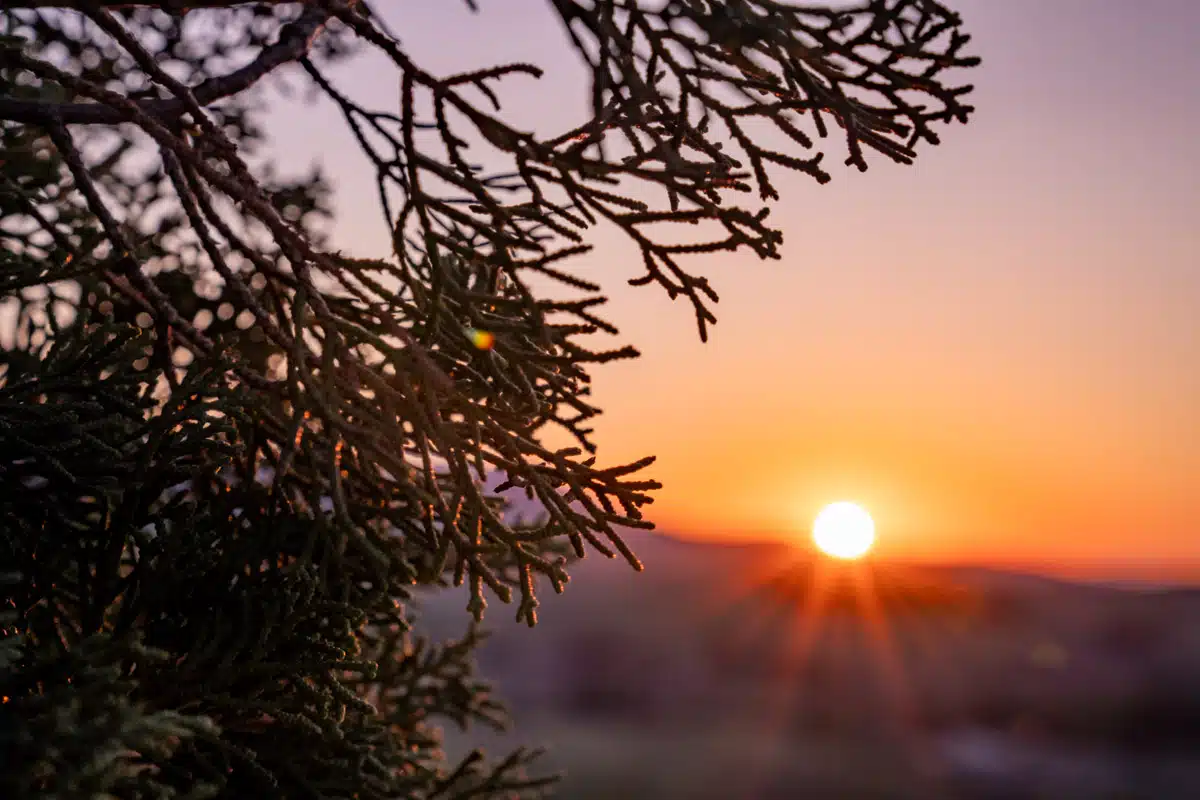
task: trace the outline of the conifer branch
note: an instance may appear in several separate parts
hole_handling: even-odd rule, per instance
[[[0,694],[8,698],[0,731],[0,795],[18,800],[70,792],[120,797],[281,796],[458,798],[536,796],[549,779],[523,773],[533,754],[522,751],[491,765],[476,753],[450,765],[438,749],[437,723],[503,725],[503,713],[471,670],[479,629],[441,647],[414,634],[407,604],[417,590],[457,591],[477,623],[494,598],[531,626],[542,611],[539,587],[565,591],[571,561],[592,552],[643,568],[624,533],[653,527],[645,512],[660,484],[644,475],[654,458],[613,465],[599,463],[590,375],[595,366],[639,355],[603,314],[602,280],[575,267],[600,224],[621,232],[639,251],[642,274],[629,280],[688,300],[703,338],[715,320],[716,287],[690,266],[692,254],[743,251],[777,259],[783,237],[767,220],[779,168],[829,181],[818,145],[838,122],[848,164],[865,170],[870,153],[908,164],[941,124],[968,119],[967,87],[947,84],[942,73],[974,66],[957,16],[935,0],[871,0],[838,8],[757,0],[641,2],[630,0],[548,0],[592,78],[593,118],[572,131],[529,131],[513,123],[501,106],[505,85],[540,79],[540,67],[521,62],[441,76],[422,66],[362,0],[294,4],[27,2],[0,12],[0,301],[11,315],[0,345],[0,564]],[[285,177],[258,153],[265,77],[294,62],[310,88],[330,100],[375,171],[379,207],[393,252],[363,259],[328,249],[320,228],[331,212],[324,176]],[[327,67],[357,48],[372,48],[391,62],[400,91],[394,107],[368,108]],[[232,49],[187,47],[186,9],[218,18]],[[532,522],[512,519],[508,501],[519,492],[544,512]],[[753,126],[772,126],[780,143],[767,146]],[[226,71],[232,51],[248,66]]]
[[[328,22],[332,13],[315,4],[308,6],[300,17],[282,28],[275,43],[262,49],[252,62],[224,75],[210,78],[186,90],[194,104],[178,92],[170,99],[132,101],[143,114],[166,122],[174,121],[197,106],[204,107],[245,91],[268,74],[286,64],[298,61],[308,53]],[[112,125],[128,121],[127,116],[118,109],[102,103],[59,103],[41,100],[27,100],[0,95],[0,119],[27,124],[43,124],[58,120],[66,124]],[[233,2],[203,6],[207,8],[229,8]],[[92,3],[80,2],[75,7],[85,10],[91,9]],[[5,50],[0,47],[0,66],[5,66]],[[101,4],[100,8],[124,8],[129,4],[115,6]]]

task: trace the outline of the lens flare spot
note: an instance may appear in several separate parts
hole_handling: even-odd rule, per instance
[[[492,350],[495,344],[495,335],[490,332],[473,328],[468,328],[466,332],[473,345],[478,349],[483,350]]]

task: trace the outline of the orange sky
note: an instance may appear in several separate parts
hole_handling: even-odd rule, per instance
[[[880,554],[906,558],[1016,563],[1057,571],[1200,578],[1200,160],[1193,141],[1200,122],[1200,4],[1187,0],[1105,3],[1083,0],[949,0],[963,14],[985,64],[970,75],[979,112],[970,126],[947,128],[943,146],[924,150],[914,168],[875,161],[867,174],[841,172],[824,188],[802,176],[780,176],[783,200],[771,215],[785,232],[783,262],[759,263],[749,254],[702,262],[722,298],[712,341],[699,344],[689,308],[622,283],[639,272],[626,244],[602,235],[579,271],[612,287],[611,317],[646,356],[599,372],[596,396],[607,412],[596,427],[602,458],[613,463],[657,453],[653,475],[667,484],[652,512],[662,529],[689,535],[735,538],[803,536],[815,512],[826,502],[847,498],[866,505],[877,520]],[[541,82],[515,81],[507,95],[512,116],[548,133],[577,121],[585,103],[583,85],[541,0],[492,0],[474,20],[454,2],[423,0],[392,19],[406,40],[433,70],[457,70],[514,57],[543,64],[552,74]],[[377,221],[369,175],[329,109],[285,109],[273,119],[276,140],[300,168],[319,155],[340,183],[339,245],[367,256],[387,252],[387,233]],[[342,70],[364,97],[390,108],[396,100],[390,69],[359,65]]]

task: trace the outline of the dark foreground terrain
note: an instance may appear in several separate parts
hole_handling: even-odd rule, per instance
[[[568,773],[559,795],[569,798],[754,798],[1200,798],[1200,591],[1114,589],[983,570],[846,566],[804,562],[780,547],[703,545],[644,535],[633,542],[649,568],[643,575],[595,557],[576,565],[566,595],[545,600],[536,630],[515,625],[504,606],[492,605],[481,667],[513,710],[518,728],[511,740],[481,731],[449,735],[452,749],[479,743],[491,751],[519,742],[549,746],[546,766]],[[448,636],[461,632],[465,598],[455,594],[423,609],[425,627]]]

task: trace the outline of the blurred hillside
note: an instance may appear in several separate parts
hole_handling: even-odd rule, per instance
[[[1141,798],[1200,798],[1200,590],[1115,589],[978,569],[940,569],[811,561],[784,547],[697,544],[649,534],[629,535],[648,568],[642,575],[593,555],[575,565],[565,596],[546,598],[536,630],[513,624],[507,608],[494,603],[486,625],[494,634],[482,650],[482,669],[515,712],[515,741],[549,745],[548,766],[569,772],[560,796],[575,798]],[[421,626],[437,635],[456,635],[463,630],[465,595],[450,594],[421,607]],[[451,736],[451,747],[505,745],[501,737],[475,732]]]

